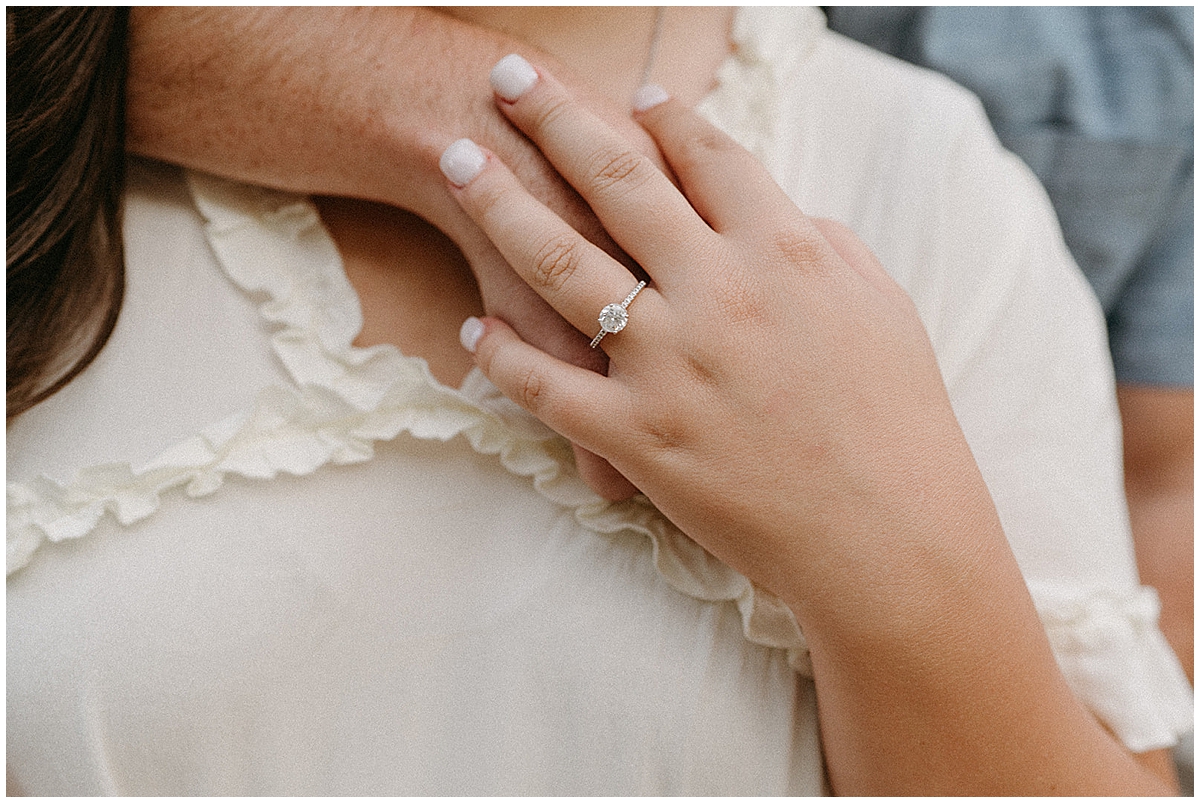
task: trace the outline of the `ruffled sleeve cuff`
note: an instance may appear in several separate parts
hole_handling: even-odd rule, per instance
[[[1132,752],[1142,752],[1171,746],[1193,728],[1193,692],[1173,652],[1158,628],[1159,600],[1153,589],[1143,587],[1129,593],[1099,592],[1084,596],[1033,592],[1037,606],[1060,667],[1073,691]]]

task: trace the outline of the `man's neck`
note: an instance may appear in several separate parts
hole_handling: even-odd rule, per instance
[[[656,8],[647,6],[625,7],[485,7],[464,6],[441,9],[452,16],[500,31],[550,53],[578,74],[589,77],[596,88],[618,102],[627,103],[640,84],[650,53],[656,22]],[[716,70],[730,51],[731,9],[716,7],[664,7],[659,42],[649,79],[683,100],[694,104],[712,89]]]

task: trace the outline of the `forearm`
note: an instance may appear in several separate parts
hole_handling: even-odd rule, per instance
[[[842,616],[804,625],[811,652],[825,753],[833,789],[840,794],[1054,795],[1171,794],[1167,780],[1150,772],[1107,733],[1075,699],[1058,670],[1030,602],[1009,557],[997,551],[943,562],[930,572],[912,572],[904,597],[887,595],[874,601],[877,621],[866,631],[858,621],[846,626]]]
[[[134,152],[220,174],[288,190],[350,195],[417,209],[429,203],[436,160],[422,151],[426,141],[465,113],[438,114],[436,99],[447,94],[439,85],[477,68],[480,104],[491,105],[484,78],[491,63],[505,52],[497,37],[420,8],[327,9],[139,8],[132,13],[127,145]],[[434,69],[444,63],[455,63],[456,70]]]
[[[436,160],[448,143],[466,135],[485,143],[510,164],[535,195],[606,248],[612,242],[546,161],[496,110],[486,76],[503,55],[517,51],[555,68],[603,116],[646,152],[657,154],[650,139],[629,119],[628,110],[600,95],[551,56],[509,36],[424,8],[381,8],[137,8],[132,14],[127,143],[136,153],[254,183],[299,192],[356,197],[383,202],[415,212],[451,236],[475,265],[470,244],[479,236],[442,188]]]
[[[907,628],[852,643],[815,633],[809,636],[822,724],[822,739],[834,790],[839,793],[898,793],[910,795],[1165,795],[1173,792],[1167,780],[1148,771],[1085,712],[1065,685],[1044,642],[1023,614],[984,604],[928,618],[912,618]]]
[[[981,477],[960,467],[960,471],[926,474],[922,494],[904,493],[899,483],[878,516],[869,503],[843,513],[841,545],[832,533],[806,540],[810,547],[792,562],[790,574],[801,579],[789,597],[808,641],[813,664],[827,764],[834,789],[840,794],[1169,794],[1169,782],[1147,770],[1077,702],[1060,671]],[[944,449],[942,464],[967,466]]]

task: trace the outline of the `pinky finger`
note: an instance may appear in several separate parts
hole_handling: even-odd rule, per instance
[[[462,344],[474,353],[477,366],[502,393],[569,440],[598,455],[607,454],[605,447],[612,440],[605,423],[621,419],[611,413],[619,407],[618,398],[622,391],[614,381],[598,373],[557,359],[522,340],[511,327],[497,318],[469,319],[463,325]]]

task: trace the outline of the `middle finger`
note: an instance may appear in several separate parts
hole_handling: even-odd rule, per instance
[[[559,173],[581,194],[614,240],[665,288],[680,253],[689,253],[703,238],[716,236],[683,195],[655,164],[570,94],[564,86],[515,54],[503,58],[492,71],[493,88],[497,91],[499,107],[514,124],[534,142]],[[507,74],[511,72],[523,80],[511,86]]]

